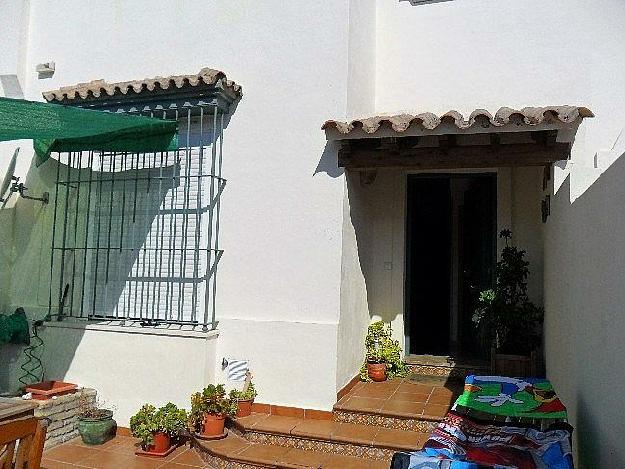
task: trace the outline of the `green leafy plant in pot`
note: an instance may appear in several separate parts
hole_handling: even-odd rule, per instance
[[[194,393],[191,397],[191,412],[189,418],[189,426],[197,433],[207,437],[218,436],[224,434],[225,417],[232,417],[236,414],[238,405],[236,399],[231,396],[226,395],[225,387],[221,384],[217,385],[210,384],[200,392]]]
[[[369,325],[365,339],[366,357],[360,371],[360,378],[364,381],[383,381],[388,378],[402,377],[406,376],[408,372],[408,368],[403,359],[403,352],[398,341],[392,338],[392,330],[390,324],[385,325],[383,321],[377,321]]]
[[[101,445],[111,439],[116,435],[117,425],[113,417],[113,410],[104,408],[104,404],[96,399],[86,395],[82,391],[79,397],[78,431],[83,442],[88,445]]]
[[[248,371],[245,382],[242,390],[232,390],[230,393],[230,399],[236,401],[237,405],[236,417],[239,418],[248,416],[251,414],[253,402],[257,394],[254,384],[251,379],[251,375]]]
[[[498,236],[506,240],[506,246],[502,249],[501,257],[496,266],[496,279],[494,288],[480,292],[478,304],[472,318],[484,345],[489,345],[496,353],[513,355],[529,355],[540,346],[542,337],[541,330],[544,313],[543,308],[536,306],[529,300],[527,292],[527,281],[529,274],[529,263],[525,259],[526,251],[519,249],[515,246],[510,245],[512,234],[510,230],[502,230]]]
[[[179,436],[186,430],[187,416],[185,409],[179,409],[174,403],[169,403],[158,409],[154,406],[150,404],[143,405],[139,411],[130,418],[130,428],[132,435],[141,440],[141,446],[144,451],[158,455],[165,455],[173,444],[177,443]]]

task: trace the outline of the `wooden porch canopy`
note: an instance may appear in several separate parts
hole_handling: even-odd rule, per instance
[[[357,169],[386,168],[435,169],[499,167],[512,166],[543,166],[570,158],[571,147],[577,130],[583,119],[595,116],[588,108],[574,106],[530,107],[517,110],[503,107],[492,116],[488,111],[477,109],[466,120],[458,111],[451,111],[439,117],[432,113],[377,116],[345,122],[329,120],[323,124],[327,140],[340,141],[338,160],[339,167]]]

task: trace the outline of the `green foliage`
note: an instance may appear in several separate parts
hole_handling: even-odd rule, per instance
[[[174,403],[169,403],[158,409],[154,406],[150,404],[145,404],[141,408],[130,420],[130,428],[133,436],[140,439],[143,447],[148,446],[153,443],[153,435],[158,432],[166,433],[172,437],[176,437],[186,429],[187,415],[185,409],[179,409]]]
[[[227,397],[224,385],[216,385],[210,384],[200,392],[194,393],[191,397],[191,412],[189,415],[189,423],[190,427],[199,432],[201,428],[204,418],[204,414],[208,413],[213,415],[234,416],[237,410],[237,400],[231,395]]]
[[[506,239],[506,247],[502,250],[501,259],[496,266],[496,283],[494,289],[485,290],[481,292],[478,301],[478,306],[473,316],[473,321],[476,325],[483,342],[489,343],[502,353],[521,354],[528,354],[539,346],[541,342],[540,326],[543,320],[544,310],[529,301],[527,294],[527,279],[529,274],[528,263],[525,259],[526,251],[508,245],[508,241],[513,234],[508,230],[502,230],[499,236]]]
[[[233,399],[237,401],[246,400],[253,400],[257,396],[257,392],[253,383],[251,380],[247,388],[241,391],[235,390],[230,391],[230,399]]]
[[[364,381],[369,381],[367,370],[367,363],[386,363],[387,367],[387,377],[390,379],[396,377],[402,377],[406,376],[408,372],[408,368],[403,360],[403,352],[398,341],[392,338],[392,330],[390,324],[385,325],[383,321],[378,321],[369,325],[367,334],[365,339],[366,357],[360,371],[360,378]]]

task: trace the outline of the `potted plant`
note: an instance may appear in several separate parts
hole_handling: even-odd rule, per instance
[[[130,428],[132,435],[141,440],[141,447],[144,452],[153,455],[160,456],[164,456],[170,452],[173,448],[172,443],[177,443],[178,436],[186,429],[187,415],[185,409],[179,409],[174,403],[169,403],[158,409],[154,406],[150,404],[145,404],[141,408],[130,420]]]
[[[367,354],[367,375],[372,381],[379,382],[385,381],[387,378],[387,374],[386,370],[387,366],[386,362],[383,356],[377,350]]]
[[[228,415],[231,417],[235,415],[238,407],[237,400],[227,395],[224,386],[220,384],[216,385],[210,384],[200,392],[194,393],[191,397],[191,411],[189,421],[190,427],[199,435],[205,437],[212,437],[219,436],[224,434],[225,419]]]
[[[545,310],[531,303],[527,294],[527,280],[529,273],[529,264],[525,259],[525,251],[509,244],[512,234],[510,230],[502,230],[499,236],[506,239],[506,245],[502,251],[500,260],[496,266],[496,278],[494,288],[482,291],[479,296],[478,303],[473,319],[484,344],[491,347],[491,364],[492,372],[510,376],[524,376],[535,375],[538,371],[537,350],[541,343],[541,327]]]
[[[79,397],[78,431],[83,442],[88,445],[100,445],[115,437],[117,428],[117,424],[113,418],[113,410],[103,408],[103,404],[96,399],[91,399],[82,392]]]
[[[230,394],[230,398],[236,401],[237,405],[236,418],[245,417],[250,415],[252,410],[252,406],[254,399],[257,395],[257,392],[253,383],[251,380],[251,376],[248,371],[243,389],[240,391],[236,390],[232,390]]]
[[[365,336],[366,358],[360,370],[360,378],[364,381],[383,381],[388,378],[389,379],[406,376],[408,372],[408,368],[403,359],[403,352],[398,341],[392,338],[392,330],[390,324],[386,325],[381,321],[377,321],[369,325],[366,337]]]

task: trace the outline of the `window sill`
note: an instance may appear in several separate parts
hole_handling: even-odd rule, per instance
[[[216,338],[220,335],[218,330],[201,331],[201,326],[192,327],[194,326],[173,325],[149,326],[141,326],[137,323],[133,322],[127,322],[123,325],[118,321],[82,321],[67,319],[60,322],[45,322],[41,327],[42,329],[49,328],[59,328],[92,331],[109,332],[130,334],[153,335],[175,337],[182,337],[198,339],[207,339]]]

